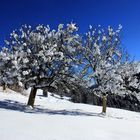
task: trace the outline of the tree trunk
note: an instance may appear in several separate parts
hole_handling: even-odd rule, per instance
[[[83,103],[87,103],[87,95],[85,93],[81,93],[81,102]]]
[[[103,95],[102,104],[102,113],[105,113],[106,115],[107,102],[107,96],[105,95]]]
[[[37,88],[33,87],[32,87],[28,101],[27,105],[30,106],[34,107],[35,98],[36,96]]]
[[[43,90],[43,95],[46,97],[48,97],[48,90],[46,89]]]
[[[3,87],[3,91],[7,90],[6,89],[6,84],[4,82]]]

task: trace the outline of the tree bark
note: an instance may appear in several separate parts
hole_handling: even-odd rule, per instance
[[[102,113],[105,113],[106,115],[107,102],[107,96],[105,95],[103,95],[102,104]]]
[[[27,105],[30,106],[34,107],[35,98],[36,96],[37,88],[33,87],[32,87],[29,97]]]
[[[7,90],[6,89],[6,84],[4,82],[3,87],[3,91]]]
[[[87,95],[85,93],[81,93],[81,102],[83,103],[87,103]]]
[[[46,89],[43,90],[43,95],[46,97],[48,97],[48,90]]]

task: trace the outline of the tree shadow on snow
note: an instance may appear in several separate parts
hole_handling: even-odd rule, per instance
[[[26,107],[25,104],[23,104],[19,102],[11,100],[3,100],[5,101],[0,101],[0,108],[5,109],[18,111],[22,111],[23,112],[24,111]]]
[[[26,113],[41,114],[56,115],[63,115],[78,116],[91,116],[106,117],[103,114],[99,113],[97,113],[85,112],[79,109],[67,110],[63,109],[65,110],[55,110],[47,109],[43,109],[38,106],[34,106],[36,107],[33,109],[30,108],[26,106],[27,105],[16,101],[10,100],[3,100],[5,101],[0,101],[0,108],[3,109],[18,111]]]

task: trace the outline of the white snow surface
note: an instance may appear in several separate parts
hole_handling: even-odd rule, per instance
[[[26,104],[28,100],[28,96],[22,95],[13,91],[8,89],[5,93],[0,88],[0,140],[140,140],[140,113],[118,109],[111,108],[107,108],[107,114],[102,116],[101,111],[102,107],[96,106],[83,104],[73,103],[67,100],[68,98],[61,99],[58,95],[51,96],[50,92],[48,97],[43,97],[41,89],[38,91],[35,103],[35,109],[26,108]]]

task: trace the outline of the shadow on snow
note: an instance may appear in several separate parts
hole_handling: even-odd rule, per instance
[[[104,117],[104,115],[100,113],[99,113],[83,112],[83,111],[79,109],[69,110],[55,110],[47,109],[43,109],[38,106],[34,106],[36,107],[34,109],[30,109],[30,108],[26,106],[27,105],[16,101],[10,100],[3,100],[5,101],[0,101],[0,108],[10,110],[18,111],[26,113],[42,114],[43,112],[43,114],[54,115],[64,115],[79,116],[93,116]]]

